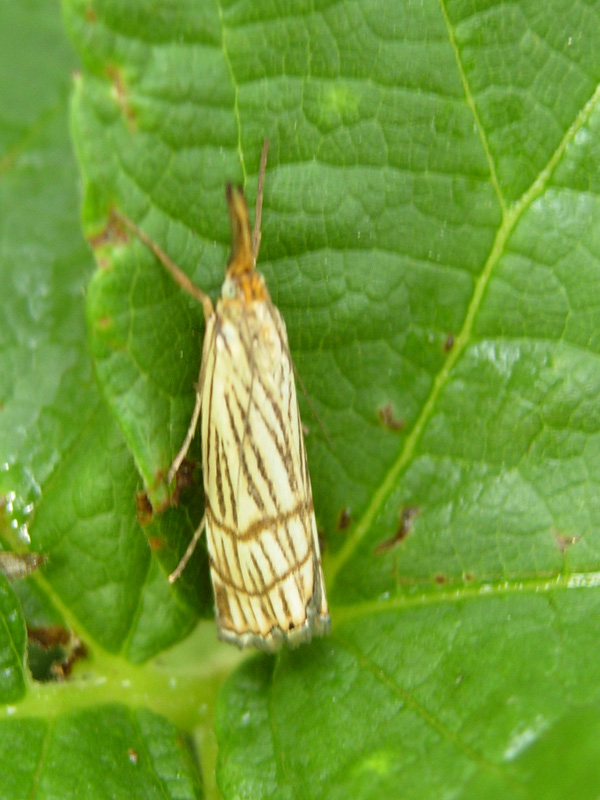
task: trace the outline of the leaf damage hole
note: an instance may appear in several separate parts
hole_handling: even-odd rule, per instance
[[[88,658],[88,649],[81,639],[62,625],[39,626],[27,626],[28,648],[28,661],[33,678],[40,682],[65,681],[71,674],[74,666],[78,661]]]
[[[349,507],[345,507],[340,510],[338,515],[337,522],[337,530],[346,530],[350,525],[352,521],[351,511]]]
[[[405,425],[405,420],[395,416],[392,403],[388,403],[378,409],[378,416],[383,425],[389,429],[395,431],[400,431],[404,429]]]
[[[406,506],[401,508],[398,516],[399,520],[399,526],[394,536],[379,543],[376,547],[374,552],[378,554],[387,552],[395,547],[403,541],[411,532],[414,520],[421,510],[419,506]]]

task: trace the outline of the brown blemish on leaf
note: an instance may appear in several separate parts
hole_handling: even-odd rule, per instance
[[[327,540],[325,535],[323,531],[317,528],[317,532],[321,554],[326,550],[327,546]]]
[[[159,505],[153,506],[154,512],[159,514],[162,513],[169,508],[172,504],[171,498],[169,496]],[[155,475],[155,479],[151,490],[164,485],[165,481],[164,478],[164,473],[162,470],[158,470]]]
[[[150,501],[145,491],[140,491],[136,493],[136,511],[138,522],[143,526],[150,524],[153,518],[153,509]]]
[[[434,579],[435,583],[439,585],[443,585],[447,583],[447,576],[442,573],[437,573],[434,577]]]
[[[88,236],[88,241],[94,252],[95,260],[100,271],[106,271],[112,267],[112,260],[103,248],[111,244],[126,243],[128,240],[128,236],[114,215],[111,210],[108,220],[102,229],[97,232]]]
[[[338,515],[337,522],[337,530],[344,530],[348,528],[351,523],[352,519],[350,509],[347,507],[343,507],[340,511]]]
[[[471,582],[475,580],[475,575],[471,572],[468,572],[464,573],[464,580],[467,582]]]
[[[416,506],[406,506],[401,509],[399,513],[399,526],[395,535],[392,537],[379,543],[376,547],[374,552],[378,554],[386,552],[398,545],[401,542],[410,534],[415,517],[420,513],[420,508]]]
[[[112,325],[113,321],[112,317],[108,316],[104,316],[96,319],[96,328],[100,330],[105,330],[109,329]]]
[[[171,499],[171,503],[173,506],[177,506],[182,492],[194,485],[194,475],[195,463],[193,460],[185,458],[182,462],[175,476],[175,488]]]
[[[405,425],[405,420],[395,417],[393,405],[390,403],[387,404],[378,409],[378,414],[381,421],[388,429],[396,431],[404,430]]]
[[[60,681],[65,680],[69,677],[75,664],[80,660],[88,658],[88,650],[85,644],[77,637],[73,635],[71,645],[71,650],[67,657],[64,661],[59,664],[53,664],[51,670],[56,679]]]
[[[163,546],[163,541],[160,537],[156,536],[150,536],[147,540],[150,547],[153,551],[160,550]]]
[[[97,21],[97,16],[96,12],[94,8],[90,6],[85,11],[85,20],[93,24]]]
[[[129,761],[134,765],[138,763],[139,756],[137,752],[132,748],[128,748],[127,752]]]
[[[126,87],[122,72],[116,65],[112,64],[106,67],[106,74],[113,84],[114,95],[117,103],[128,123],[130,131],[134,131],[136,126],[135,114],[129,104]]]
[[[446,336],[443,344],[443,348],[444,352],[448,352],[453,348],[454,344],[454,336],[452,333],[448,333]]]
[[[579,542],[581,537],[576,535],[569,536],[561,533],[557,531],[554,531],[554,537],[557,545],[562,555],[564,556],[566,552],[570,547]]]
[[[70,633],[64,626],[58,625],[53,625],[44,627],[37,627],[27,626],[27,636],[29,642],[35,644],[43,650],[47,650],[55,646],[68,644],[70,640]]]

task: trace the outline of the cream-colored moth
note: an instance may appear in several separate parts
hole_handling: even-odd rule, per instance
[[[265,141],[260,165],[254,232],[250,234],[247,206],[242,188],[226,186],[232,233],[232,249],[220,298],[216,307],[145,233],[119,214],[118,218],[150,248],[182,288],[202,303],[206,326],[195,408],[186,438],[168,473],[169,484],[186,456],[201,414],[202,460],[206,513],[171,581],[180,576],[204,528],[206,533],[219,637],[241,647],[254,646],[273,652],[284,641],[293,646],[329,632],[330,624],[308,468],[285,323],[270,298],[264,279],[255,269],[260,241],[260,223],[267,145]]]

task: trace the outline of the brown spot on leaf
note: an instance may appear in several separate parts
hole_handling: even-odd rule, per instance
[[[52,626],[40,627],[27,626],[27,633],[28,641],[35,644],[42,649],[45,650],[58,645],[65,645],[69,643],[70,639],[70,633],[64,626],[58,625],[50,625]]]
[[[172,495],[171,502],[172,506],[177,506],[182,492],[194,485],[194,470],[196,465],[194,461],[186,458],[182,462],[175,476],[175,488]]]
[[[139,756],[137,752],[132,748],[128,748],[127,752],[129,761],[134,765],[138,763]]]
[[[163,547],[163,541],[160,537],[156,536],[152,536],[147,538],[148,543],[152,550],[156,551]]]
[[[464,580],[467,582],[471,582],[475,580],[475,575],[471,572],[468,572],[464,573]]]
[[[569,536],[561,533],[557,531],[554,531],[554,537],[557,545],[562,555],[564,556],[566,552],[570,547],[579,542],[581,537],[576,535]]]
[[[348,528],[351,523],[352,519],[350,509],[347,507],[343,507],[340,511],[338,515],[337,522],[337,530],[344,530]]]
[[[97,329],[101,330],[105,330],[111,327],[113,323],[112,317],[108,316],[104,316],[97,319],[95,324]]]
[[[150,524],[153,518],[153,508],[146,492],[144,491],[140,491],[136,493],[136,510],[138,522],[143,526]]]
[[[133,131],[135,128],[135,115],[129,103],[126,86],[121,69],[113,64],[106,66],[106,74],[113,84],[113,92],[118,105],[127,121],[130,130]]]
[[[454,344],[454,336],[452,333],[448,333],[445,338],[443,345],[444,352],[449,352],[453,348]]]
[[[401,542],[410,534],[415,517],[420,513],[420,508],[416,506],[406,506],[401,509],[399,513],[399,525],[396,534],[392,537],[379,543],[376,547],[374,552],[379,554],[386,552],[398,545]]]
[[[324,532],[317,528],[317,532],[319,543],[319,548],[322,554],[324,553],[327,547],[327,539]]]
[[[169,494],[165,492],[163,501],[154,505],[153,508],[155,513],[160,514],[167,510],[172,504],[172,500]],[[158,470],[155,474],[154,482],[150,489],[151,492],[160,488],[160,487],[164,487],[165,482],[164,473],[162,470]]]
[[[378,409],[378,414],[381,421],[388,429],[396,431],[404,430],[405,425],[405,420],[395,417],[392,403],[388,403]]]
[[[85,11],[85,19],[89,22],[93,24],[97,21],[97,15],[95,10],[93,7],[89,6]]]
[[[446,581],[448,580],[445,574],[441,573],[437,573],[434,577],[434,582],[439,585],[443,585],[448,582]]]

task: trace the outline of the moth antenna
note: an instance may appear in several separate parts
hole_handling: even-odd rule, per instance
[[[254,225],[252,235],[252,242],[253,262],[255,267],[257,262],[261,239],[261,225],[263,201],[263,196],[267,159],[269,147],[269,139],[264,139],[259,168],[256,201]]]
[[[242,188],[228,183],[226,189],[226,196],[231,225],[232,243],[231,253],[227,267],[227,274],[233,276],[239,276],[253,271],[254,265],[252,250],[252,243],[246,199]]]

